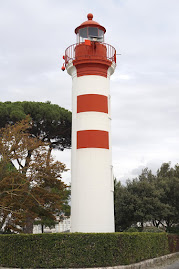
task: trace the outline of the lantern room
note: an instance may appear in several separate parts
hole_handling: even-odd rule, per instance
[[[106,31],[106,29],[98,23],[94,21],[93,20],[93,14],[90,13],[87,15],[88,21],[83,22],[82,24],[75,29],[75,32],[77,36],[77,43],[81,43],[86,41],[85,40],[95,41],[100,42],[104,42],[104,35]]]
[[[65,63],[62,68],[63,72],[67,67],[67,72],[70,72],[70,67],[71,65],[75,66],[79,77],[80,76],[84,75],[85,70],[88,70],[88,74],[93,74],[97,68],[101,70],[106,70],[98,73],[99,74],[106,77],[108,68],[113,64],[116,65],[116,51],[114,47],[109,44],[104,43],[104,34],[106,33],[106,29],[96,21],[93,21],[93,14],[89,13],[87,16],[88,20],[84,22],[75,29],[75,33],[77,37],[77,42],[67,48],[63,57]]]

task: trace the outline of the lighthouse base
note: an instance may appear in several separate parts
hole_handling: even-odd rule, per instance
[[[108,164],[110,164],[110,157],[109,150],[105,149],[97,149],[91,148],[85,149],[76,150],[76,161],[75,165],[72,170],[73,172],[71,212],[71,232],[87,232],[91,233],[96,232],[114,232],[114,211],[113,190],[114,188],[113,183],[112,166]]]

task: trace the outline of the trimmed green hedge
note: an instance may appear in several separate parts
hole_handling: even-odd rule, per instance
[[[57,267],[66,268],[99,267],[131,264],[139,261],[164,255],[169,253],[167,234],[163,233],[102,233],[91,234],[79,233],[70,233],[66,234],[48,234],[26,235],[0,235],[0,266],[8,267],[35,268],[50,268]]]

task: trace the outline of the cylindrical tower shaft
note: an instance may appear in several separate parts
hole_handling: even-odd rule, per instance
[[[71,213],[71,232],[114,232],[114,208],[113,193],[114,189],[113,182],[112,159],[111,146],[111,122],[110,99],[110,75],[115,71],[115,50],[111,45],[91,40],[88,36],[84,42],[73,45],[68,48],[65,56],[67,72],[72,76],[72,153],[71,160],[72,166]],[[89,28],[98,28],[98,34],[101,34],[100,30],[105,28],[96,23],[88,25],[89,21],[82,24],[87,29],[87,33],[91,31]],[[78,28],[84,30],[80,25]]]

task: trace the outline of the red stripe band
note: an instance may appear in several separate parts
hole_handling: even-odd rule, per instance
[[[82,131],[77,131],[77,149],[86,148],[100,148],[109,149],[109,134],[107,131],[95,130],[84,130]]]
[[[92,111],[99,112],[108,113],[108,100],[107,96],[95,94],[84,94],[86,95],[81,95],[77,96],[77,113],[84,112]]]

